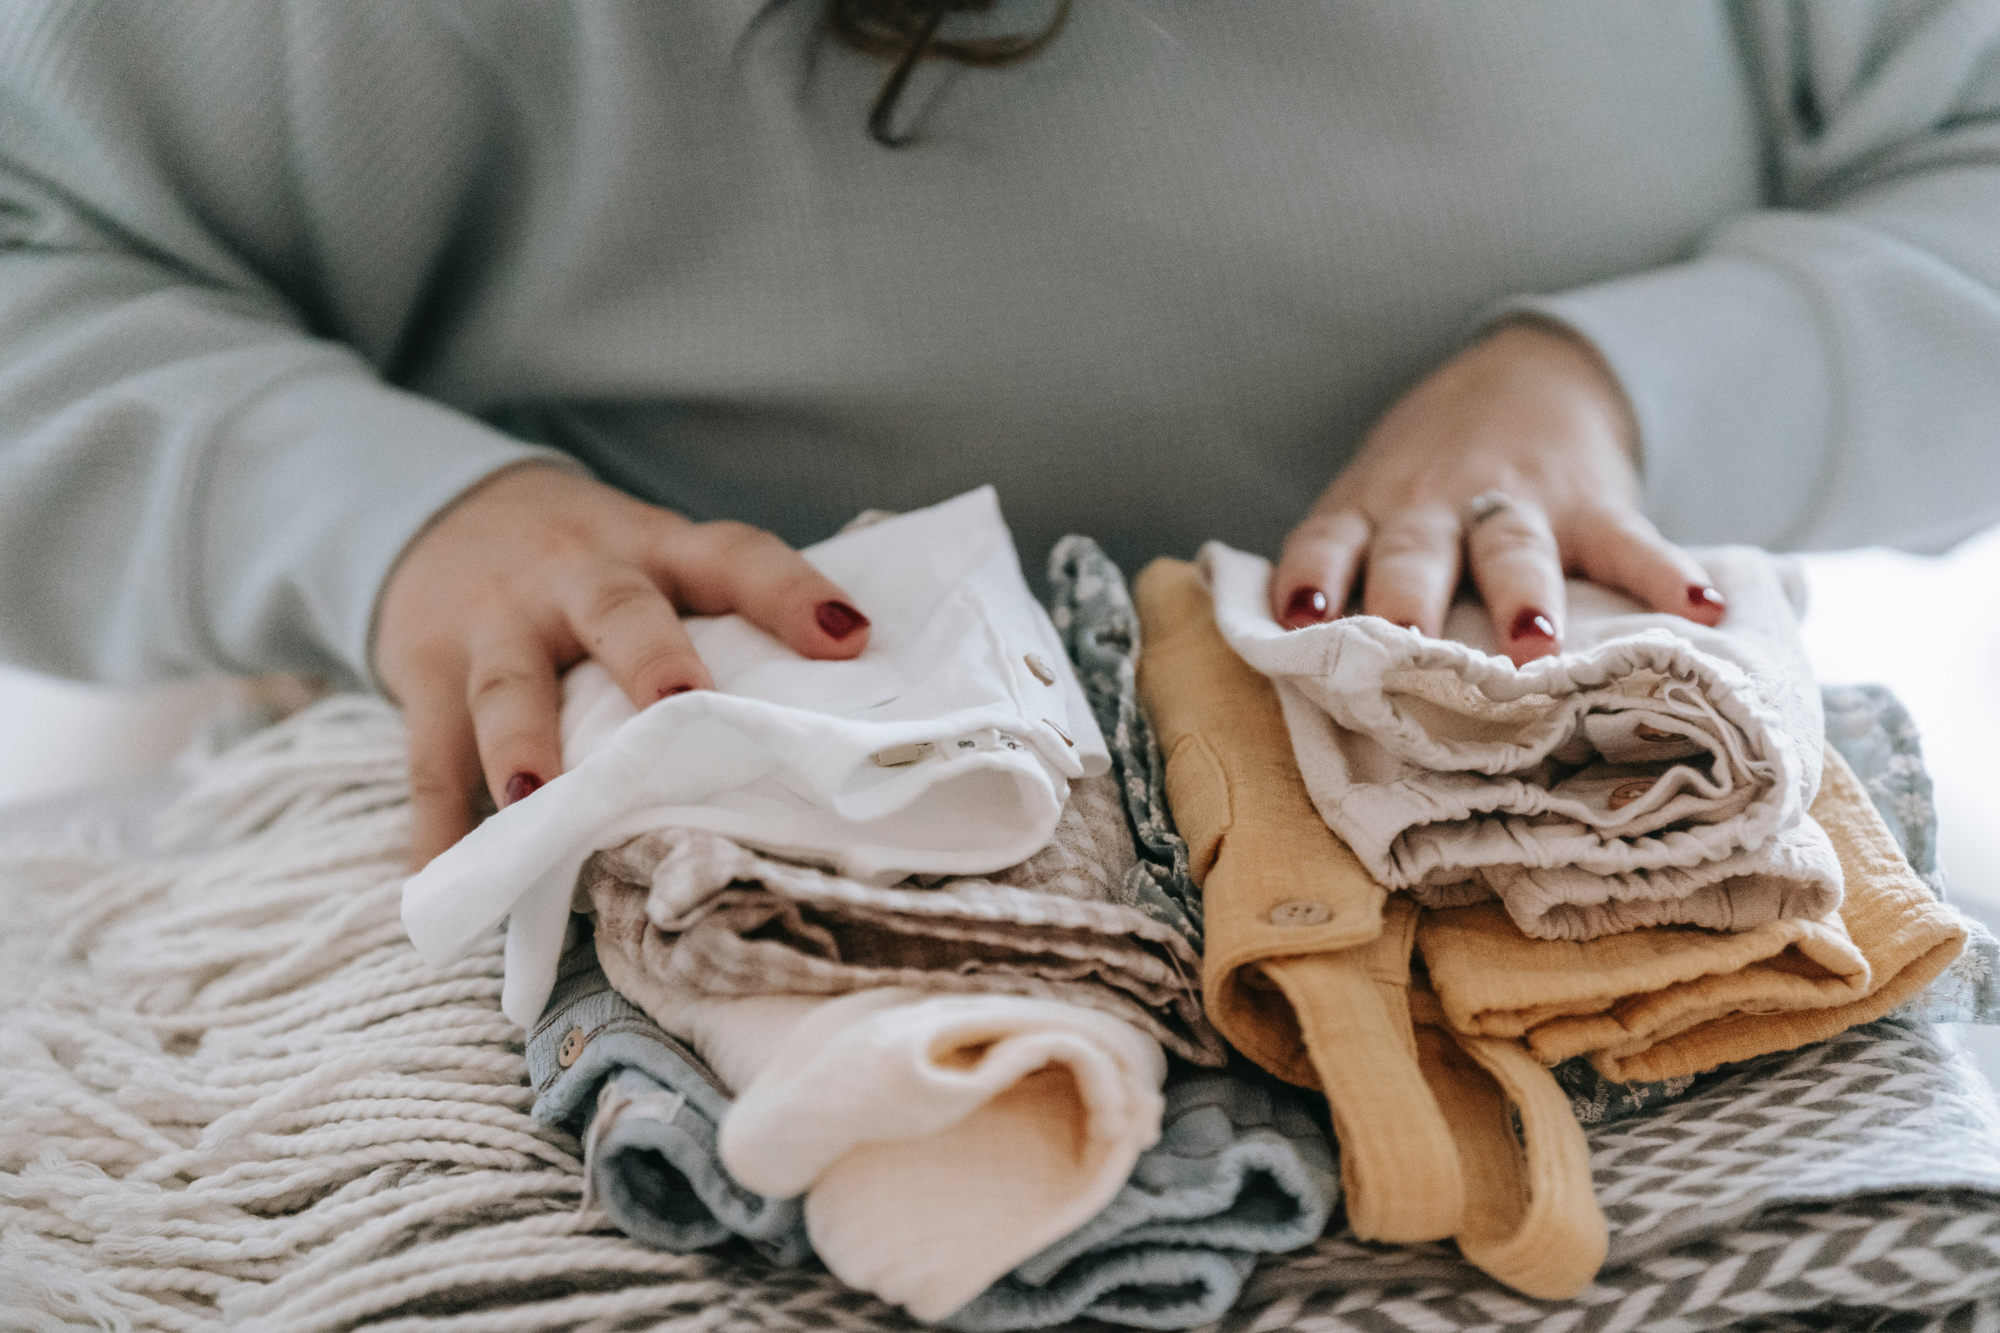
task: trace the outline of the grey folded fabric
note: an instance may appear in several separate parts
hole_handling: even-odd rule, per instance
[[[1149,1329],[1184,1329],[1219,1318],[1231,1307],[1260,1255],[1300,1248],[1321,1236],[1339,1194],[1331,1148],[1297,1091],[1259,1076],[1185,1072],[1169,1078],[1161,1141],[1142,1156],[1129,1183],[1093,1221],[1035,1257],[943,1322],[962,1333],[991,1333],[1052,1326],[1079,1317]]]
[[[628,1236],[673,1253],[693,1252],[741,1236],[779,1266],[794,1266],[809,1257],[801,1199],[773,1199],[745,1190],[724,1169],[717,1153],[716,1132],[730,1101],[728,1091],[696,1055],[612,989],[598,963],[587,931],[581,943],[565,953],[550,1002],[529,1038],[527,1055],[538,1121],[571,1128],[586,1141],[586,1203],[595,1201]]]

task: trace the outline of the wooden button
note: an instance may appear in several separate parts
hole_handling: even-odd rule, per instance
[[[1330,919],[1332,912],[1325,904],[1306,900],[1292,900],[1274,907],[1268,915],[1268,919],[1273,925],[1303,927],[1319,925]]]
[[[1053,686],[1057,679],[1055,671],[1046,660],[1037,654],[1030,652],[1023,657],[1024,663],[1037,680],[1046,686]]]
[[[588,1043],[588,1039],[581,1027],[572,1027],[561,1042],[558,1052],[558,1062],[560,1067],[566,1069],[572,1067]]]
[[[1645,796],[1651,789],[1654,783],[1653,779],[1644,779],[1624,783],[1613,789],[1608,798],[1608,804],[1612,810],[1618,810]]]

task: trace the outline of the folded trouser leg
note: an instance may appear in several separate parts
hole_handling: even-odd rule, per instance
[[[1211,1021],[1241,1052],[1281,1079],[1326,1092],[1339,1142],[1347,1210],[1356,1232],[1368,1239],[1401,1242],[1441,1239],[1457,1231],[1465,1203],[1453,1142],[1418,1067],[1406,1001],[1417,909],[1405,899],[1385,904],[1385,893],[1315,811],[1299,773],[1279,702],[1269,682],[1247,666],[1220,636],[1207,590],[1194,566],[1162,559],[1143,572],[1134,588],[1143,634],[1139,687],[1165,754],[1168,798],[1204,894],[1206,934],[1203,981]]]
[[[1349,1224],[1363,1240],[1404,1243],[1441,1239],[1460,1230],[1468,1198],[1453,1134],[1422,1070],[1407,1000],[1410,954],[1417,908],[1406,900],[1395,900],[1386,911],[1383,934],[1366,945],[1338,952],[1266,959],[1261,970],[1289,1002],[1305,1049],[1331,1108]]]
[[[1466,1212],[1455,1237],[1465,1258],[1492,1276],[1529,1296],[1566,1300],[1578,1294],[1600,1270],[1608,1248],[1608,1226],[1594,1196],[1587,1141],[1566,1096],[1550,1074],[1517,1041],[1455,1034],[1446,1025],[1442,1009],[1428,989],[1410,993],[1416,1045],[1423,1074],[1450,1125],[1465,1186]]]

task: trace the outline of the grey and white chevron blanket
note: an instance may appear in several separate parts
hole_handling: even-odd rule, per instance
[[[500,1015],[501,940],[442,972],[422,965],[396,917],[408,819],[401,722],[379,701],[337,697],[187,767],[184,787],[163,810],[138,810],[151,834],[137,844],[108,808],[80,824],[49,809],[0,818],[0,1329],[433,1333],[553,1333],[557,1330],[840,1333],[912,1327],[907,1318],[812,1268],[777,1271],[743,1249],[676,1257],[627,1240],[596,1210],[581,1211],[581,1145],[532,1119],[520,1033]],[[1578,1301],[1539,1304],[1495,1288],[1445,1247],[1371,1248],[1339,1234],[1259,1268],[1224,1327],[1233,1330],[1635,1330],[1990,1329],[2000,1333],[2000,1120],[1980,1080],[1924,1019],[1998,1019],[1989,939],[1912,1014],[1687,1084],[1627,1088],[1574,1078],[1613,1235],[1611,1263]],[[1084,670],[1114,687],[1129,670],[1132,631],[1121,580],[1085,543],[1059,550],[1057,620]],[[1854,761],[1901,823],[1920,870],[1929,818],[1912,736],[1868,695],[1829,699],[1829,734],[1851,703]],[[1158,761],[1116,688],[1096,700],[1110,726],[1136,728],[1131,794],[1152,912],[1193,932],[1200,920],[1158,792]]]

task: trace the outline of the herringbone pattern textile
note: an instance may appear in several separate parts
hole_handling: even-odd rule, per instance
[[[1883,1020],[1803,1050],[1752,1061],[1709,1079],[1678,1102],[1590,1131],[1596,1189],[1612,1228],[1610,1256],[1597,1281],[1573,1302],[1539,1302],[1508,1292],[1458,1259],[1449,1246],[1379,1247],[1340,1235],[1262,1268],[1227,1327],[1238,1333],[1290,1327],[1332,1333],[1420,1330],[1424,1333],[1614,1333],[1693,1333],[1697,1329],[1984,1329],[2000,1318],[2000,1114],[1977,1075],[1926,1026]]]

